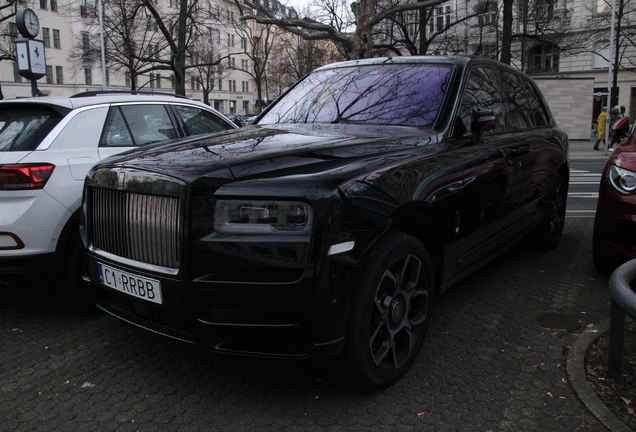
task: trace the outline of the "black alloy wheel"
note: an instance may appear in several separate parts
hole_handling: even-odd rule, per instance
[[[363,267],[357,291],[354,295],[343,360],[347,377],[362,388],[383,388],[393,383],[403,376],[415,359],[422,345],[428,329],[434,296],[432,264],[426,248],[415,238],[405,233],[391,232],[379,241]]]

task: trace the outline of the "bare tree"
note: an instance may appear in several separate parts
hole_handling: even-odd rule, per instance
[[[299,36],[306,40],[330,40],[340,45],[345,58],[354,59],[372,57],[376,46],[374,39],[374,27],[387,18],[401,12],[431,7],[445,2],[447,0],[425,0],[398,4],[392,7],[380,10],[377,6],[376,0],[360,0],[350,4],[354,19],[351,32],[346,28],[339,28],[334,24],[340,21],[322,18],[322,22],[312,19],[299,19],[281,18],[262,6],[259,0],[252,2],[245,0],[247,4],[257,12],[253,15],[242,15],[241,20],[254,20],[262,24],[268,24],[275,25]],[[324,14],[329,17],[334,13],[327,9]]]
[[[143,7],[141,0],[111,0],[103,3],[103,18],[105,53],[106,62],[110,69],[127,73],[130,78],[130,88],[133,92],[138,89],[138,77],[156,69],[154,62],[166,45],[151,17]],[[78,66],[99,64],[101,60],[101,47],[98,11],[96,7],[81,10],[85,26],[85,31],[75,35],[75,49],[69,54],[69,60],[73,62]],[[141,86],[148,84],[143,82]]]
[[[18,0],[8,0],[0,4],[0,23],[3,23],[0,27],[0,61],[4,60],[15,61],[15,50],[14,39],[19,36],[15,24],[15,17],[18,4]]]
[[[208,34],[199,35],[195,40],[192,48],[193,58],[193,64],[188,73],[190,77],[200,84],[203,95],[203,103],[210,105],[209,95],[220,80],[226,77],[228,73],[228,69],[222,62],[229,57],[221,47],[220,38],[220,30],[212,28]]]
[[[279,35],[280,31],[276,31],[275,27],[267,24],[259,25],[249,24],[239,18],[246,14],[245,8],[239,1],[235,1],[240,17],[235,17],[233,14],[227,17],[228,19],[227,23],[238,36],[240,40],[240,49],[237,53],[247,58],[248,62],[248,66],[244,67],[245,63],[238,68],[233,62],[230,67],[236,70],[240,70],[248,74],[252,79],[257,93],[255,111],[259,114],[265,106],[265,95],[267,94],[266,81],[267,77],[268,63],[271,57],[275,44],[280,39]]]
[[[636,12],[636,3],[629,0],[615,0],[614,22],[615,28],[615,34],[613,50],[613,58],[608,58],[599,53],[608,50],[610,42],[609,33],[597,31],[599,27],[606,30],[610,29],[611,11],[611,1],[605,0],[596,11],[590,11],[592,16],[590,31],[597,36],[594,40],[594,46],[590,47],[595,54],[603,57],[608,63],[612,64],[613,70],[611,96],[611,105],[613,106],[618,103],[618,96],[617,92],[618,76],[619,71],[624,70],[636,72],[636,28],[630,19]]]

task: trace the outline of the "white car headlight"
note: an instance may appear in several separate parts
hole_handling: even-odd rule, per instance
[[[636,193],[636,172],[628,170],[612,165],[608,171],[608,177],[611,184],[620,194],[628,195]]]
[[[224,234],[300,234],[310,231],[313,219],[313,213],[311,207],[307,204],[302,202],[284,201],[247,200],[217,200],[215,208],[214,231]]]

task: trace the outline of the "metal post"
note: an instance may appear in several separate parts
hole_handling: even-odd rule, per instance
[[[611,12],[610,29],[609,63],[608,72],[608,88],[607,109],[605,137],[605,154],[608,154],[610,134],[610,113],[612,108],[611,103],[613,84],[613,70],[615,65],[613,63],[614,53],[613,55],[615,36],[615,0],[612,0]]]
[[[104,35],[103,18],[103,14],[102,1],[98,0],[99,16],[100,33],[101,49],[101,62],[103,82],[103,90],[107,89],[107,80],[105,60],[105,50]]]
[[[623,376],[624,343],[625,323],[625,313],[621,307],[616,301],[612,300],[611,303],[610,320],[608,364],[608,371],[610,375],[619,380],[622,380]]]
[[[33,97],[38,96],[39,92],[38,88],[37,87],[37,80],[32,79],[31,82],[31,89],[32,95]]]

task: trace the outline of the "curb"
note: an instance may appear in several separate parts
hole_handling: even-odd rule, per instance
[[[596,394],[592,387],[588,384],[585,371],[585,356],[588,348],[596,339],[609,330],[609,320],[601,323],[593,329],[589,329],[580,334],[569,350],[567,355],[566,366],[566,373],[569,381],[575,392],[580,400],[597,419],[601,423],[611,432],[632,432],[629,428],[609,410]]]

